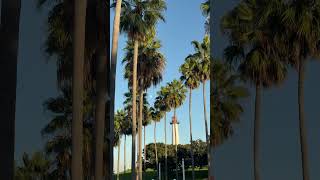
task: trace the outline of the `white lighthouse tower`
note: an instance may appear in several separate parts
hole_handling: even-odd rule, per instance
[[[178,122],[176,117],[174,115],[172,118],[172,122],[170,123],[172,126],[172,144],[174,145],[178,145],[179,143],[179,130],[178,128],[179,122]]]

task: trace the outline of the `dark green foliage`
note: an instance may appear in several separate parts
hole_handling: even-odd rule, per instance
[[[138,91],[142,91],[146,90],[153,85],[159,84],[162,80],[162,74],[165,68],[166,62],[164,55],[160,52],[161,44],[159,40],[157,40],[153,37],[148,37],[148,41],[140,44],[138,52],[137,73]],[[128,81],[130,87],[132,86],[132,82],[133,78],[132,76],[134,49],[134,45],[129,40],[125,49],[126,54],[122,62],[125,66],[125,72],[124,76]]]
[[[149,34],[151,30],[153,30],[158,20],[164,21],[165,19],[163,15],[163,11],[166,10],[166,2],[162,0],[151,0],[147,1],[133,0],[131,1],[123,1],[123,4],[121,14],[121,19],[120,28],[121,32],[126,32],[128,36],[131,40],[137,40],[139,41],[144,40],[146,34]]]
[[[33,180],[37,179],[38,180],[53,180],[55,176],[56,177],[54,173],[50,173],[50,162],[48,158],[41,152],[37,152],[31,155],[31,156],[25,153],[23,154],[22,159],[22,163],[16,167],[15,178],[15,180]]]
[[[202,168],[207,165],[207,154],[206,150],[207,146],[206,143],[200,140],[195,140],[197,141],[193,141],[194,146],[194,150],[195,166],[201,168]],[[185,163],[185,167],[186,169],[191,167],[190,144],[185,144],[187,145],[178,145],[178,163],[179,171],[181,170],[181,166],[182,158],[184,159]],[[175,172],[176,166],[175,149],[175,145],[167,145],[168,155],[168,173],[173,175]],[[154,144],[152,143],[147,145],[147,150],[148,148],[147,154],[146,167],[148,170],[148,168],[156,170],[156,164],[155,153]],[[165,144],[161,143],[157,143],[157,150],[159,162],[160,163],[164,166],[165,162]],[[162,168],[162,171],[164,171],[164,168]]]
[[[71,21],[74,17],[73,0],[38,0],[38,8],[50,7],[49,14],[47,20],[47,38],[44,45],[44,49],[48,56],[53,58],[56,62],[57,68],[57,83],[60,89],[64,86],[70,86],[72,81],[72,77],[73,43],[73,21]],[[88,1],[86,21],[86,26],[85,67],[84,77],[86,90],[94,91],[95,69],[95,61],[97,57],[97,42],[98,44],[97,18],[96,9],[97,5],[97,1],[93,0],[92,1]]]
[[[45,145],[45,150],[46,154],[50,157],[51,162],[50,167],[52,169],[52,173],[57,175],[56,177],[65,179],[69,177],[68,173],[69,173],[71,162],[71,128],[72,114],[71,89],[64,87],[62,94],[55,98],[51,98],[47,100],[44,104],[45,109],[47,110],[52,117],[52,120],[42,129],[41,134],[47,141]],[[92,159],[93,145],[93,105],[91,100],[86,96],[84,104],[84,120],[83,124],[84,132],[84,145],[83,149],[84,171],[85,175],[89,176],[93,165]]]
[[[214,112],[214,121],[210,122],[212,123],[211,127],[214,134],[211,135],[212,140],[216,146],[221,144],[233,134],[233,129],[232,124],[240,120],[240,117],[244,110],[240,101],[245,98],[249,95],[248,91],[240,82],[240,76],[229,68],[228,69],[228,65],[219,61],[213,61],[212,65],[213,81],[212,89],[211,90],[214,101],[211,107],[212,112]]]

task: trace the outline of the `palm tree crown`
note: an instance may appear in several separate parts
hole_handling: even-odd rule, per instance
[[[167,93],[168,104],[170,107],[171,108],[175,109],[181,106],[183,103],[186,97],[187,88],[186,90],[186,88],[180,80],[176,80],[176,79],[171,82],[167,84],[168,95]]]
[[[208,35],[206,35],[203,40],[202,42],[194,41],[192,41],[192,45],[194,46],[195,51],[196,52],[188,57],[191,57],[196,59],[199,61],[198,64],[198,73],[200,81],[202,82],[206,81],[210,79],[210,39]]]
[[[242,105],[240,104],[240,100],[248,96],[248,90],[242,86],[237,84],[238,79],[239,80],[240,76],[236,74],[231,71],[227,64],[224,64],[216,60],[213,64],[213,71],[212,71],[214,79],[213,78],[214,83],[212,87],[213,97],[215,101],[213,102],[212,111],[214,111],[214,124],[212,132],[215,132],[211,136],[211,140],[216,146],[222,144],[224,140],[230,137],[233,133],[232,122],[235,122],[239,120],[242,113],[244,111]]]
[[[186,58],[185,63],[182,65],[181,65],[180,69],[179,69],[182,74],[181,78],[180,79],[184,82],[185,86],[191,89],[195,89],[199,87],[200,83],[199,72],[198,70],[199,66],[197,59],[196,59],[191,56],[191,57]]]
[[[162,74],[164,70],[166,63],[165,57],[158,51],[161,47],[160,41],[154,39],[142,44],[139,48],[138,60],[139,59],[137,66],[137,78],[138,84],[141,89],[139,90],[144,90],[148,89],[152,85],[156,85],[162,81]],[[126,49],[125,47],[126,53],[122,63],[126,64],[125,65],[125,78],[128,79],[130,87],[132,84],[132,74],[134,50],[133,43],[128,42]]]
[[[123,2],[123,8],[122,6],[121,16],[120,31],[128,34],[129,38],[141,41],[143,41],[146,34],[152,29],[153,29],[159,19],[166,21],[162,13],[166,8],[166,3],[162,0],[133,0],[129,1]]]

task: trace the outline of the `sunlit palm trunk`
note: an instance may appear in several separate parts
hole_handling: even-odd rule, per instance
[[[124,137],[124,174],[126,171],[126,134]]]
[[[302,164],[303,176],[303,180],[310,180],[309,173],[308,153],[307,136],[307,134],[305,124],[304,105],[304,88],[305,68],[305,63],[302,59],[299,64],[299,70],[298,88],[298,94],[299,114],[299,122],[300,140]]]
[[[254,133],[253,137],[254,141],[253,149],[254,167],[254,179],[256,180],[260,180],[260,160],[259,158],[260,146],[259,142],[260,138],[260,129],[261,105],[261,93],[262,89],[261,88],[261,84],[257,83],[256,87],[255,106],[255,110],[254,129]]]
[[[17,70],[18,51],[19,39],[19,28],[20,16],[21,0],[0,0],[1,6],[1,13],[0,46],[0,76],[2,84],[0,87],[0,103],[1,117],[0,136],[0,140],[3,145],[1,147],[0,160],[0,179],[6,179],[10,180],[14,178],[14,159],[15,131],[15,118],[16,96]]]
[[[110,95],[111,97],[109,110],[110,116],[108,119],[107,123],[109,124],[109,138],[113,139],[114,123],[114,111],[115,93],[115,89],[116,71],[117,57],[118,45],[118,41],[120,29],[120,20],[121,8],[122,0],[117,0],[116,4],[114,20],[113,25],[112,43],[111,56],[111,66],[109,75],[110,83]],[[106,159],[111,159],[107,162],[109,165],[108,176],[112,177],[113,167],[113,156],[113,145],[109,143],[109,157]],[[107,43],[109,46],[109,40]]]
[[[139,179],[142,180],[142,165],[143,167],[142,160],[142,121],[143,105],[143,91],[140,91],[139,94],[140,99],[139,101],[140,105],[139,110],[139,114],[138,131],[139,142],[138,145],[138,162],[139,166],[138,171],[139,175]]]
[[[107,26],[106,22],[107,14],[107,8],[105,3],[100,3],[97,9],[99,12],[99,18],[98,23],[99,31],[98,36],[99,40],[98,51],[98,56],[96,65],[96,89],[97,93],[96,97],[95,128],[95,163],[94,170],[95,168],[94,174],[95,180],[101,180],[103,177],[103,162],[104,156],[103,158],[104,141],[105,119],[105,97],[107,89],[106,85],[107,79],[107,52],[106,45],[107,47],[106,40]]]
[[[84,68],[84,62],[85,40],[85,32],[86,14],[86,10],[87,0],[79,0],[74,2],[75,13],[74,16],[74,31],[73,52],[74,56],[73,63],[73,73],[72,90],[73,94],[72,105],[72,158],[72,176],[71,174],[72,180],[82,180],[83,178],[82,156],[83,132],[83,112],[82,114],[83,106],[83,99],[84,95],[83,93],[84,89],[83,82],[84,76],[83,72]]]
[[[118,154],[117,169],[117,180],[121,179],[120,178],[120,153],[121,141],[119,141],[118,146]]]
[[[192,90],[190,87],[189,92],[189,119],[190,135],[190,143],[191,147],[190,150],[192,162],[192,178],[193,180],[195,179],[194,164],[194,157],[193,146],[192,131],[192,114],[191,109],[192,105],[191,107],[192,103]]]
[[[137,83],[137,68],[138,52],[139,42],[135,40],[134,43],[134,50],[133,69],[133,76],[132,93],[133,93],[132,98],[132,152],[132,163],[131,167],[132,171],[132,180],[135,180],[136,178],[136,173],[135,169],[136,165],[136,160],[135,156],[136,152],[136,112],[137,114],[136,105],[136,101]]]
[[[166,112],[164,115],[164,127],[165,139],[165,143],[164,141],[165,145],[165,178],[166,180],[168,179],[168,175],[167,173],[168,169],[167,162],[167,134],[166,125],[167,127],[166,120]]]
[[[154,121],[154,140],[155,152],[156,162],[157,176],[159,174],[158,163],[158,158],[157,150],[157,146],[156,142],[157,144],[156,139],[156,121]]]
[[[207,148],[208,164],[208,169],[210,169],[210,152],[209,137],[208,130],[207,117],[206,102],[205,87],[205,83],[207,82],[203,81],[202,83],[203,87],[203,98],[204,114],[205,127],[206,139]],[[208,174],[208,178],[210,178],[210,174]]]

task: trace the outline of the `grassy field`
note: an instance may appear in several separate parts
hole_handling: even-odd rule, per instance
[[[207,169],[197,169],[196,168],[195,173],[196,180],[202,180],[207,179]],[[156,173],[155,171],[150,170],[148,171],[143,173],[143,179],[146,180],[150,180],[155,179]],[[125,172],[127,173],[122,173],[120,176],[120,180],[131,180],[131,173],[129,172]],[[192,171],[190,170],[188,170],[185,172],[186,180],[191,180],[192,178]],[[183,180],[182,179],[182,174],[179,174],[179,179]],[[171,180],[175,178],[175,176],[173,177],[169,177],[168,180]],[[164,176],[161,178],[164,179]]]

